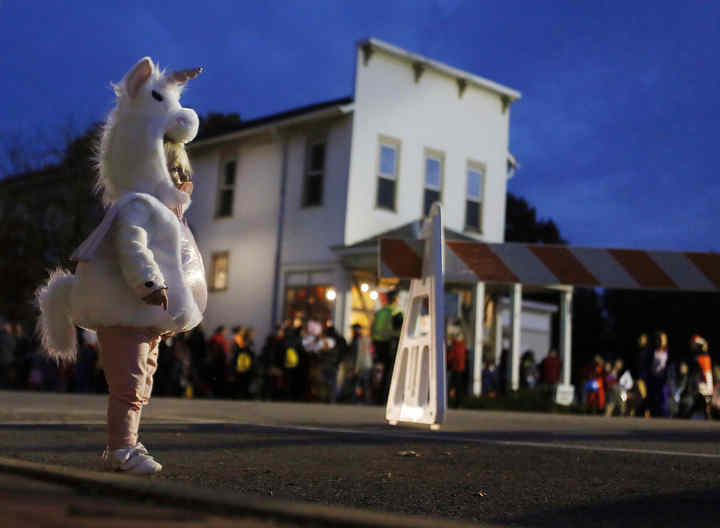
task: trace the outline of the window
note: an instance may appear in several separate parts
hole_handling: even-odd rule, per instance
[[[434,202],[442,200],[442,187],[444,167],[444,155],[439,152],[426,149],[425,154],[425,170],[423,200],[423,216],[429,216],[431,206]]]
[[[229,252],[225,251],[212,254],[210,285],[210,291],[220,291],[227,290],[228,286],[229,266]]]
[[[312,271],[301,271],[291,272],[286,275],[285,286],[285,298],[284,319],[293,321],[294,324],[301,325],[309,320],[314,319],[323,323],[333,323],[335,306],[333,303],[338,292],[332,285],[335,278],[335,270],[314,270]]]
[[[469,230],[482,231],[482,206],[484,185],[485,173],[485,169],[483,165],[476,163],[469,163],[467,171],[467,191],[465,221],[465,228]]]
[[[326,148],[326,144],[323,140],[322,142],[313,142],[309,144],[306,156],[306,169],[302,202],[303,207],[318,206],[322,205],[323,199],[323,189],[325,168]]]
[[[222,173],[220,176],[220,181],[216,211],[216,218],[232,217],[234,198],[234,192],[236,176],[236,160],[229,160],[224,163]]]
[[[397,177],[399,170],[400,141],[393,139],[380,136],[379,144],[377,173],[378,181],[377,187],[376,206],[379,208],[395,211]]]

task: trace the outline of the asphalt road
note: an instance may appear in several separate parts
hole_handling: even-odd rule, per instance
[[[156,478],[202,488],[383,511],[426,515],[513,526],[686,526],[692,523],[717,526],[720,510],[720,422],[626,419],[583,416],[467,411],[451,411],[440,432],[418,427],[391,427],[384,423],[384,409],[376,407],[314,405],[154,398],[146,410],[141,439],[166,469]],[[87,469],[99,468],[99,456],[104,444],[105,396],[0,392],[0,456]]]

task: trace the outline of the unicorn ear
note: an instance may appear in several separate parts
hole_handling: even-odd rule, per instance
[[[154,68],[152,61],[149,57],[144,57],[138,61],[126,75],[124,81],[126,91],[131,99],[136,97],[145,82],[148,80],[152,73]]]

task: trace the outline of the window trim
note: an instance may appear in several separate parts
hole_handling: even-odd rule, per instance
[[[463,222],[465,232],[466,231],[477,233],[483,233],[484,225],[484,208],[487,173],[487,168],[485,163],[468,159],[466,164],[465,171],[465,187],[466,185]],[[471,199],[469,193],[469,171],[481,172],[482,178],[480,189],[481,195],[481,200]],[[478,217],[479,223],[478,227],[467,225],[467,203],[470,201],[477,203],[479,211]]]
[[[421,218],[427,217],[424,210],[425,194],[426,189],[439,192],[440,196],[438,201],[442,202],[444,193],[445,171],[446,156],[444,152],[440,150],[428,147],[424,147],[422,162],[423,173],[422,178],[421,201],[420,206]],[[440,184],[437,189],[427,186],[427,160],[428,158],[440,161]]]
[[[209,271],[210,271],[209,284],[208,290],[211,292],[223,292],[229,290],[230,272],[230,250],[224,250],[222,251],[216,251],[211,253]],[[226,284],[224,288],[216,288],[215,283],[216,266],[217,260],[224,256],[227,260],[227,273]]]
[[[401,140],[387,135],[378,134],[378,139],[376,151],[375,181],[374,204],[374,210],[397,213],[398,188],[398,184],[400,177],[402,142]],[[393,178],[389,178],[380,172],[382,146],[387,146],[395,149],[395,173]],[[392,209],[379,205],[379,186],[381,178],[394,182],[395,186],[395,190],[393,198],[393,205]]]
[[[238,157],[234,155],[232,156],[225,156],[220,159],[220,168],[218,176],[218,183],[216,196],[216,200],[213,217],[216,220],[230,219],[234,217],[234,213],[235,193],[237,181],[238,167]],[[223,192],[229,190],[233,190],[233,199],[232,201],[229,215],[220,215],[220,206]],[[234,163],[235,165],[233,184],[229,185],[225,183],[225,168],[230,163]]]
[[[303,177],[303,182],[300,199],[300,207],[303,209],[309,209],[323,206],[325,197],[325,189],[327,170],[328,145],[327,134],[315,135],[308,137],[305,148],[305,157]],[[310,170],[311,158],[310,154],[312,147],[319,144],[324,144],[323,170],[321,171],[322,177],[321,201],[316,204],[308,204],[305,202],[306,192],[310,172],[318,172]]]

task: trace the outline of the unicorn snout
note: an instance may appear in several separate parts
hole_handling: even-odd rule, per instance
[[[196,135],[198,130],[199,122],[197,115],[192,109],[183,108],[171,121],[166,133],[166,134],[172,141],[186,143],[192,140]]]

